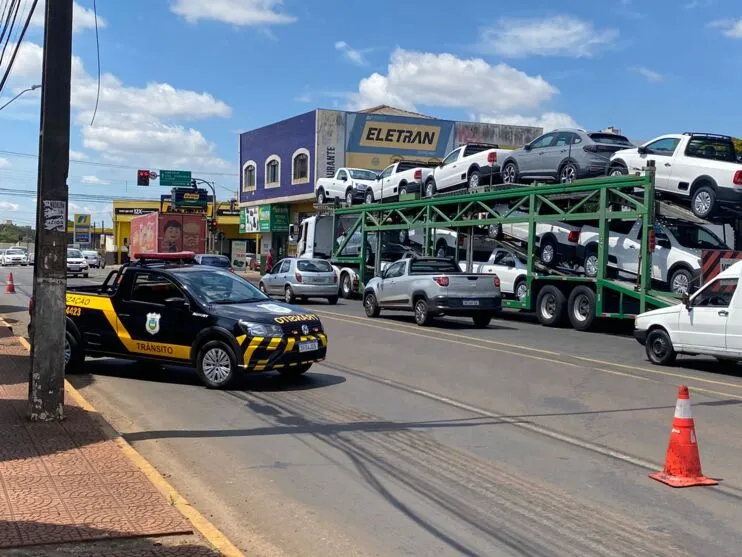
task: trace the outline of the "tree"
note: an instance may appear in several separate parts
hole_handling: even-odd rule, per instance
[[[742,154],[742,139],[737,138],[732,141],[734,141],[735,149],[737,153],[738,156]]]
[[[35,237],[34,230],[29,226],[20,226],[13,224],[0,224],[0,242],[3,243],[29,242],[33,242]]]

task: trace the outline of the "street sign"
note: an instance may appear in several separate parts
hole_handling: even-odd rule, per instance
[[[191,171],[171,170],[160,170],[159,174],[160,176],[160,186],[179,187],[186,187],[191,185],[192,175]]]

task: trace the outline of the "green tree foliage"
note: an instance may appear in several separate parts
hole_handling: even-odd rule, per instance
[[[737,139],[732,140],[734,141],[735,149],[738,155],[742,155],[742,139],[737,138]]]
[[[29,226],[20,226],[13,224],[0,224],[0,242],[5,243],[28,242],[34,242],[35,234],[33,228]]]

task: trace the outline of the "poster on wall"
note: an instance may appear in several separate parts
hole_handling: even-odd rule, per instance
[[[231,245],[231,264],[234,270],[238,272],[242,272],[246,270],[246,262],[247,242],[244,240],[232,240]]]
[[[206,221],[204,217],[200,215],[183,215],[183,236],[182,243],[184,251],[192,252],[197,254],[206,252]]]
[[[269,250],[272,246],[272,238],[270,233],[266,233],[261,235],[260,248],[260,255],[267,255]]]
[[[157,241],[158,213],[151,213],[132,219],[130,226],[130,235],[129,242],[132,254],[152,253],[157,251]]]
[[[316,115],[316,147],[315,151],[316,169],[315,175],[317,179],[324,177],[333,177],[338,168],[345,166],[345,141],[346,132],[345,123],[346,113],[341,111],[325,110],[319,109]]]
[[[348,113],[347,117],[346,130],[346,166],[380,170],[393,163],[402,160],[417,160],[428,163],[438,163],[453,148],[454,134],[454,122],[389,115]]]
[[[259,224],[258,219],[259,207],[244,207],[241,209],[240,222],[240,233],[254,233],[259,231]]]

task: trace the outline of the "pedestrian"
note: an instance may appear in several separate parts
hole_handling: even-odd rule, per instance
[[[266,264],[265,269],[266,273],[272,273],[273,263],[274,265],[273,249],[269,247],[269,251],[266,260]]]

